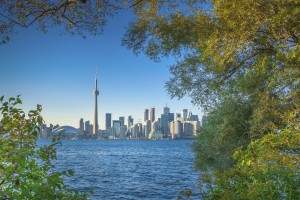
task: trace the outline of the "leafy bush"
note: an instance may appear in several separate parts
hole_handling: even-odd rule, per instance
[[[4,95],[0,99],[2,105],[0,109],[2,117],[0,121],[0,199],[69,199],[87,199],[87,193],[82,194],[76,191],[74,192],[67,188],[63,180],[63,176],[72,176],[73,172],[70,170],[59,173],[53,170],[54,165],[51,162],[52,159],[56,159],[56,146],[61,143],[59,140],[53,139],[51,145],[39,147],[37,144],[37,138],[43,119],[40,114],[42,110],[41,105],[37,105],[36,110],[30,110],[26,116],[25,112],[16,106],[22,104],[20,97],[15,98],[11,98],[7,101],[4,101]]]
[[[300,133],[299,129],[289,128],[277,134],[269,134],[259,139],[252,141],[244,151],[241,147],[237,150],[236,150],[233,156],[237,163],[231,168],[224,171],[214,171],[213,173],[202,176],[202,190],[208,199],[291,199],[289,200],[300,199]]]

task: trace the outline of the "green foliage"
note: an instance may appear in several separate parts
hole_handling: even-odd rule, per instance
[[[207,119],[207,123],[201,128],[199,135],[194,143],[194,150],[196,155],[195,159],[196,167],[201,170],[207,170],[212,167],[222,170],[226,169],[231,166],[234,162],[232,155],[235,149],[242,145],[246,145],[250,142],[249,133],[249,124],[251,120],[251,116],[253,111],[253,103],[250,98],[246,98],[237,94],[235,90],[230,90],[223,94],[223,95],[215,109],[215,110],[210,113]]]
[[[208,174],[202,177],[202,188],[206,195],[207,199],[289,199],[291,200],[300,198],[300,191],[299,187],[300,183],[300,130],[291,128],[276,134],[269,134],[261,138],[250,143],[246,149],[242,151],[242,148],[237,149],[234,154],[234,158],[237,162],[233,167],[225,171],[216,171],[212,174]],[[212,187],[209,189],[208,184]]]
[[[254,2],[249,0],[237,0],[229,1],[225,0],[197,1],[192,0],[178,1],[168,1],[146,0],[135,7],[136,19],[128,28],[122,43],[137,53],[143,52],[153,59],[158,60],[162,57],[171,55],[177,59],[177,63],[170,67],[171,79],[166,83],[166,87],[171,97],[176,97],[180,98],[186,95],[191,96],[194,103],[200,106],[211,115],[211,123],[202,132],[207,134],[199,137],[211,137],[207,143],[201,150],[208,149],[212,146],[226,146],[228,141],[233,141],[237,140],[236,145],[229,146],[231,153],[243,139],[238,139],[241,135],[250,138],[247,140],[260,138],[271,131],[282,130],[299,119],[300,107],[300,57],[300,28],[299,24],[300,18],[300,5],[298,1],[269,1],[259,0]],[[235,94],[228,99],[226,94],[233,89]],[[232,138],[228,140],[221,140],[222,135]],[[202,154],[211,154],[208,150]],[[230,108],[240,110],[233,110],[230,114]],[[226,157],[230,156],[225,150]],[[217,144],[214,139],[220,140]]]
[[[15,99],[10,97],[8,101],[4,101],[4,95],[0,99],[2,105],[0,108],[2,118],[0,122],[0,199],[87,199],[87,193],[81,194],[77,192],[74,192],[67,188],[63,181],[63,175],[73,176],[73,172],[69,170],[67,175],[66,172],[61,173],[53,171],[53,165],[51,162],[52,159],[56,159],[56,146],[60,144],[59,140],[54,139],[49,146],[38,147],[36,142],[38,133],[43,120],[40,114],[42,109],[41,105],[37,105],[36,110],[30,110],[26,116],[25,112],[17,106],[23,103],[18,95]]]
[[[208,199],[299,199],[299,148],[289,146],[289,135],[296,136],[294,145],[298,145],[300,112],[300,6],[299,1],[293,0],[280,1],[250,0],[200,0],[170,1],[146,0],[134,9],[138,18],[129,26],[122,43],[137,53],[143,52],[155,61],[159,61],[161,57],[172,56],[178,61],[170,69],[172,77],[166,84],[166,88],[171,97],[176,97],[180,98],[186,95],[191,97],[193,103],[202,107],[208,114],[208,123],[204,125],[195,143],[194,147],[196,154],[196,168],[201,169],[208,169],[207,174],[202,173],[202,189],[208,191]],[[258,150],[252,155],[249,150]],[[244,152],[241,146],[245,148],[249,144],[248,148]],[[236,160],[231,157],[236,150],[235,156]],[[293,131],[290,127],[297,127]],[[269,140],[277,144],[268,143]]]
[[[289,97],[288,101],[298,102],[299,91],[299,55],[299,20],[300,5],[295,1],[269,1],[259,0],[254,2],[249,0],[239,0],[229,1],[225,0],[197,1],[155,1],[148,0],[143,2],[140,6],[135,8],[137,15],[136,21],[131,24],[123,40],[123,44],[130,48],[136,53],[143,52],[155,60],[159,60],[160,57],[172,55],[179,61],[169,68],[173,76],[165,85],[171,97],[182,97],[187,94],[192,97],[194,103],[200,105],[209,111],[218,92],[217,90],[227,86],[233,80],[246,90],[253,92],[265,92],[278,97]]]

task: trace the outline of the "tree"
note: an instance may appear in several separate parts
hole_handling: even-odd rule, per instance
[[[203,192],[210,199],[287,199],[291,200],[300,198],[300,192],[299,188],[300,180],[300,149],[299,145],[300,141],[300,131],[292,127],[277,134],[269,134],[257,140],[251,142],[244,151],[241,147],[235,151],[234,156],[237,162],[233,167],[226,171],[216,171],[214,180],[210,175],[202,176],[202,186],[207,189],[206,185],[212,185],[213,189],[209,189]]]
[[[63,26],[65,30],[71,34],[77,34],[84,37],[88,33],[95,35],[101,33],[108,17],[116,14],[120,10],[128,9],[135,6],[143,0],[134,0],[130,1],[124,0],[97,0],[93,1],[89,0],[64,0],[52,1],[48,0],[44,1],[38,0],[28,0],[24,1],[14,0],[9,1],[5,0],[0,2],[0,45],[8,42],[12,35],[16,33],[16,29],[27,28],[33,26],[42,31],[45,32],[52,26]]]
[[[192,99],[193,103],[200,106],[209,113],[208,123],[204,125],[195,143],[196,167],[208,170],[208,176],[201,176],[207,183],[211,183],[211,190],[207,184],[204,189],[210,191],[207,198],[216,199],[223,198],[227,199],[284,198],[291,199],[299,197],[299,190],[295,189],[299,182],[299,151],[295,145],[299,145],[298,137],[300,110],[300,26],[300,1],[291,0],[281,1],[277,0],[271,1],[259,0],[255,1],[245,0],[212,0],[160,1],[151,0],[145,1],[135,8],[137,15],[136,21],[130,24],[122,43],[137,53],[143,52],[156,61],[165,56],[173,56],[177,63],[170,67],[172,77],[166,84],[166,88],[171,97],[180,98],[188,94]],[[253,153],[253,159],[249,162],[258,163],[253,171],[251,167],[239,167],[250,160],[238,157],[236,152],[234,161],[232,155],[241,144],[238,151],[242,157],[250,154],[250,150],[258,152]],[[266,141],[276,139],[278,143],[277,150],[273,149],[273,144]],[[297,140],[293,147],[289,146],[289,137]],[[298,159],[292,163],[282,161],[291,157]],[[260,191],[260,187],[265,186],[264,191]]]
[[[222,103],[223,95],[234,86],[237,96],[242,96],[252,102],[250,121],[245,131],[250,140],[259,138],[271,131],[281,130],[293,123],[298,122],[300,110],[299,104],[300,100],[300,47],[300,27],[298,21],[300,21],[300,5],[298,1],[270,1],[260,0],[256,1],[242,0],[228,1],[224,0],[198,1],[144,1],[135,8],[137,19],[129,26],[122,43],[137,53],[143,52],[155,60],[159,60],[163,56],[172,55],[177,59],[177,63],[169,68],[173,77],[166,83],[166,88],[171,97],[181,98],[185,95],[191,96],[193,103],[200,106],[208,113],[216,113]],[[227,118],[220,116],[224,122]]]
[[[16,98],[11,98],[7,101],[4,101],[4,95],[0,99],[2,105],[0,108],[2,118],[0,121],[0,199],[6,200],[7,199],[87,199],[87,193],[80,194],[76,191],[72,191],[66,187],[63,181],[63,176],[72,176],[73,172],[71,170],[60,172],[53,171],[53,166],[51,160],[56,158],[56,146],[60,144],[59,140],[53,139],[51,145],[39,147],[36,142],[38,133],[43,120],[40,114],[42,109],[42,107],[38,104],[36,110],[32,110],[28,112],[28,118],[23,110],[18,107],[22,102],[19,96]]]

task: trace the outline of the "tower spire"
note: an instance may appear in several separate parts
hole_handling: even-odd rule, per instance
[[[94,113],[94,119],[93,134],[97,134],[99,129],[98,126],[98,112],[97,99],[98,94],[99,96],[98,86],[97,88],[98,74],[98,67],[96,67],[95,82],[95,89],[93,95],[95,96]]]

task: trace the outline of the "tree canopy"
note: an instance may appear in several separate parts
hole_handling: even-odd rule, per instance
[[[32,26],[46,33],[48,29],[54,26],[62,26],[64,30],[71,34],[76,34],[84,37],[88,34],[92,34],[94,35],[102,33],[105,24],[108,17],[115,15],[118,11],[131,8],[139,4],[142,0],[99,0],[59,0],[55,1],[47,0],[28,0],[24,1],[16,0],[4,0],[0,2],[0,44],[8,42],[12,35],[16,33],[17,27],[22,28],[27,28]]]
[[[137,53],[143,52],[156,61],[165,56],[173,56],[176,60],[176,64],[170,66],[171,78],[166,84],[166,88],[171,97],[180,98],[188,94],[192,99],[193,103],[202,107],[208,114],[207,124],[204,124],[194,145],[196,156],[196,168],[209,171],[208,176],[203,176],[201,184],[209,194],[206,198],[217,199],[235,199],[260,198],[291,199],[299,197],[299,190],[294,187],[299,184],[299,141],[295,142],[293,147],[290,147],[290,140],[285,138],[298,138],[299,134],[300,94],[300,28],[300,1],[292,0],[281,1],[277,0],[270,1],[260,0],[255,1],[247,0],[212,0],[208,1],[146,1],[136,9],[137,16],[136,21],[130,24],[122,43]],[[278,151],[273,149],[274,144],[266,141],[274,139],[279,142]],[[296,161],[288,162],[289,157],[296,158]],[[251,162],[245,158],[251,154]],[[289,147],[291,154],[287,155],[282,152],[289,152]],[[210,187],[204,183],[212,183]],[[265,186],[262,191],[260,186]]]

